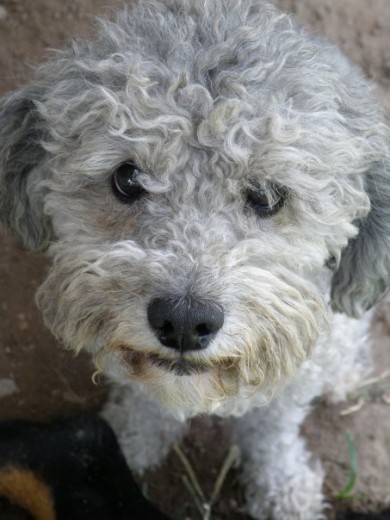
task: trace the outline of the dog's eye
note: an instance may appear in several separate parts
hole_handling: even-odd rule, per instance
[[[111,185],[114,195],[121,201],[125,203],[131,203],[137,200],[146,193],[145,189],[140,184],[138,179],[141,172],[136,165],[131,162],[125,162],[118,167],[111,176]]]
[[[247,203],[251,206],[258,216],[263,217],[269,217],[275,215],[283,206],[285,202],[287,194],[285,189],[276,185],[268,185],[265,187],[253,182],[248,189],[246,195]]]

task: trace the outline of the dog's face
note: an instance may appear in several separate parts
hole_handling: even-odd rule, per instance
[[[151,0],[139,2],[114,23],[103,23],[99,42],[78,46],[41,68],[35,85],[2,101],[3,140],[0,170],[2,217],[28,245],[38,247],[47,242],[54,264],[38,295],[38,303],[52,332],[74,350],[87,349],[95,355],[97,366],[123,381],[137,380],[169,407],[187,415],[214,410],[227,400],[260,391],[266,401],[279,383],[291,377],[308,355],[319,334],[325,332],[332,290],[335,307],[355,315],[372,305],[387,289],[389,245],[380,243],[390,235],[384,200],[390,199],[384,158],[388,161],[386,129],[371,101],[365,84],[339,54],[292,27],[289,18],[258,2],[168,2]],[[367,251],[376,250],[377,263],[363,261],[362,242]]]

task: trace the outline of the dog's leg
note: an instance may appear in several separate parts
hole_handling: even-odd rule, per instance
[[[332,328],[327,343],[322,347],[327,357],[322,354],[322,358],[325,362],[317,361],[323,366],[324,378],[323,398],[329,403],[335,403],[345,401],[358,387],[361,382],[370,375],[373,369],[373,364],[371,352],[372,340],[371,325],[373,316],[373,312],[368,312],[362,319],[356,320],[340,314],[334,315]]]
[[[233,441],[240,446],[242,455],[243,477],[248,505],[248,512],[255,518],[259,520],[317,520],[322,518],[323,500],[322,490],[323,472],[319,462],[313,463],[302,439],[299,434],[300,425],[309,411],[309,406],[298,406],[293,404],[291,397],[277,399],[271,406],[252,411],[239,420],[234,420],[232,427]]]
[[[146,469],[157,466],[165,458],[174,442],[179,441],[186,429],[186,424],[176,419],[150,399],[136,387],[127,386],[116,386],[112,388],[109,399],[102,412],[102,416],[108,421],[115,432],[129,465],[134,472],[141,475]]]

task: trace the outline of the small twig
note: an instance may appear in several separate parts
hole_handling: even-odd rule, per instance
[[[344,416],[349,415],[358,411],[362,408],[365,402],[365,400],[361,397],[360,397],[357,402],[356,404],[352,405],[345,409],[339,412],[340,417],[341,416]]]
[[[367,386],[372,386],[382,381],[388,377],[390,377],[390,369],[387,369],[379,375],[378,376],[369,378],[363,381],[358,385],[358,389],[363,388]]]
[[[204,520],[204,508],[202,503],[197,495],[197,494],[186,475],[182,475],[182,480],[185,487],[189,493],[193,500],[203,520]]]
[[[196,476],[191,464],[186,456],[179,446],[176,443],[173,447],[175,452],[180,459],[186,471],[187,475],[182,475],[182,480],[184,485],[190,494],[203,520],[210,520],[213,506],[217,500],[228,472],[237,459],[239,454],[238,446],[232,445],[223,463],[220,471],[216,480],[210,500],[207,501]]]
[[[383,394],[382,396],[382,400],[385,404],[390,405],[390,394]]]
[[[225,482],[227,474],[231,468],[238,458],[239,454],[239,449],[237,445],[232,445],[229,451],[227,456],[224,461],[216,481],[214,487],[210,500],[211,507],[213,506],[217,500],[224,482]]]
[[[202,503],[206,502],[205,496],[200,486],[195,474],[189,461],[180,447],[176,444],[174,444],[173,448],[176,453],[180,459],[183,465],[186,470],[191,483],[198,496]]]
[[[387,391],[386,393],[387,382],[383,383],[388,378],[390,387],[390,370],[388,369],[377,376],[369,378],[361,382],[355,391],[350,394],[348,398],[356,400],[354,404],[340,412],[340,415],[348,415],[358,411],[368,402],[376,402],[381,401],[386,404],[388,404],[386,399]]]

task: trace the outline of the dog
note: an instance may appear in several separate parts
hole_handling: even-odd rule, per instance
[[[0,101],[0,217],[26,247],[49,254],[53,265],[36,298],[46,323],[59,341],[77,352],[83,349],[92,354],[98,373],[105,372],[116,384],[103,414],[116,430],[132,468],[140,473],[160,461],[185,430],[185,419],[202,413],[230,417],[233,440],[240,445],[248,509],[255,519],[312,520],[323,518],[322,471],[320,464],[312,461],[298,430],[314,398],[324,395],[333,400],[343,399],[370,367],[369,326],[373,307],[388,293],[390,269],[390,172],[389,129],[368,81],[335,47],[297,27],[289,16],[258,0],[135,0],[113,20],[100,21],[96,40],[74,43],[37,69],[31,83]]]
[[[45,423],[33,422],[21,420],[0,422],[0,515],[3,520],[26,519],[25,513],[35,520],[130,520],[171,520],[167,516],[155,508],[142,494],[127,466],[112,430],[103,420],[93,415],[77,415]]]

